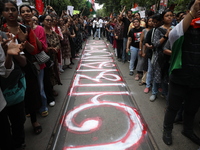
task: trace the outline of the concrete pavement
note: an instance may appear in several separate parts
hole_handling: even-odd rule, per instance
[[[43,132],[39,135],[34,135],[33,133],[31,124],[28,117],[25,126],[27,150],[38,150],[53,149],[57,150],[70,148],[70,146],[77,146],[73,148],[84,148],[77,145],[85,146],[86,145],[92,149],[91,144],[94,144],[96,147],[104,145],[101,143],[111,143],[116,140],[119,140],[129,129],[128,119],[132,117],[131,114],[128,118],[126,113],[119,113],[124,111],[122,106],[117,104],[122,103],[128,106],[135,107],[141,116],[142,123],[147,125],[142,140],[139,140],[138,146],[132,145],[130,149],[142,149],[146,150],[149,149],[172,150],[197,150],[199,146],[195,145],[182,135],[181,134],[181,125],[175,125],[173,133],[173,146],[166,146],[162,141],[162,125],[165,107],[165,100],[159,96],[155,102],[150,102],[149,100],[150,94],[143,94],[144,86],[138,86],[139,81],[134,81],[134,77],[129,75],[128,63],[122,63],[117,61],[114,56],[113,62],[117,66],[108,66],[111,64],[104,64],[104,72],[106,67],[119,70],[120,71],[111,70],[112,76],[110,72],[101,76],[105,78],[101,83],[101,87],[94,86],[96,83],[98,74],[88,70],[88,62],[92,63],[98,57],[106,58],[101,55],[110,54],[106,51],[113,53],[114,52],[111,46],[108,42],[101,40],[94,40],[90,39],[86,42],[91,44],[86,45],[87,49],[91,46],[99,51],[104,50],[104,54],[97,54],[96,58],[92,57],[92,53],[86,53],[87,60],[85,59],[87,66],[83,64],[80,69],[79,61],[78,59],[74,60],[75,64],[72,69],[68,69],[63,73],[61,74],[62,86],[56,86],[55,88],[59,93],[59,95],[56,99],[56,106],[49,108],[49,116],[43,118],[38,115],[38,120],[43,128]],[[86,95],[89,89],[93,91],[95,96],[103,91],[116,92],[124,92],[128,91],[129,94],[124,94],[117,95],[116,93],[111,96],[109,95],[101,95],[96,98],[104,99],[104,102],[109,100],[113,103],[106,103],[96,110],[94,106],[89,102],[91,94]],[[85,78],[75,83],[73,79],[78,79],[76,70],[79,70],[78,74],[84,70]],[[81,108],[85,103],[89,109],[83,109],[84,113],[79,115],[72,112]],[[70,113],[76,117],[72,117],[70,121],[65,124],[59,125],[63,118],[67,118]],[[196,119],[195,128],[197,135],[200,135],[198,123],[198,119]],[[104,123],[112,122],[116,122],[117,119],[117,127],[112,124],[106,126]],[[113,82],[118,76],[122,77],[122,81]],[[75,127],[68,125],[78,122],[80,126]],[[80,86],[72,89],[71,83],[79,85]],[[100,114],[101,112],[105,112],[104,114],[99,116],[90,114]],[[96,68],[95,64],[90,64],[90,70],[91,66]],[[115,104],[119,107],[111,108],[114,104]],[[101,134],[102,126],[105,131]],[[92,128],[96,133],[90,132]],[[111,134],[113,139],[107,137]],[[87,119],[87,116],[94,119]],[[76,96],[81,93],[85,95],[83,95]],[[110,58],[105,60],[109,62]],[[87,86],[83,86],[83,84],[88,84]],[[87,79],[91,79],[88,83]],[[196,118],[200,118],[198,114]],[[85,121],[81,119],[85,117]],[[90,129],[88,133],[86,129]],[[127,139],[130,135],[126,135]],[[86,146],[86,150],[90,150]],[[112,84],[112,87],[107,87]],[[117,108],[121,111],[116,111]],[[125,118],[126,119],[119,119],[117,118]],[[112,147],[113,150],[117,149]],[[125,108],[129,110],[129,107]],[[64,112],[65,116],[62,116]],[[102,148],[106,150],[103,146]],[[120,98],[120,100],[116,100]],[[109,118],[109,120],[105,119]]]

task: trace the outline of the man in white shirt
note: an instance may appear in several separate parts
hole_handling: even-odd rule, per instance
[[[98,23],[99,21],[99,40],[101,38],[102,30],[104,21],[103,21],[101,17],[100,16]]]
[[[95,39],[96,27],[96,25],[97,21],[95,17],[92,22],[92,27],[93,35],[93,39]]]

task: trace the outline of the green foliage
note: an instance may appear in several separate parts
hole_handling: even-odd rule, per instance
[[[109,16],[111,12],[112,13],[117,15],[123,8],[123,6],[126,6],[126,10],[128,10],[132,8],[134,3],[136,3],[140,5],[138,6],[145,7],[148,11],[152,5],[156,4],[157,7],[159,7],[160,0],[95,0],[95,2],[101,4],[99,5],[104,4],[103,8],[102,9],[97,11],[97,17],[100,16]],[[68,4],[69,5],[74,6],[74,9],[82,12],[83,10],[83,16],[89,16],[90,14],[89,8],[86,7],[86,1],[88,0],[51,0],[50,3],[51,1],[50,5],[55,9],[58,14],[60,14],[62,10],[66,10]],[[168,6],[170,6],[172,4],[176,4],[175,11],[176,12],[181,11],[185,11],[187,8],[188,3],[192,0],[168,0],[169,2]]]
[[[52,6],[59,16],[62,12],[62,10],[67,10],[67,6],[72,4],[67,0],[51,0],[50,2],[50,6]]]
[[[180,11],[186,11],[187,9],[187,7],[191,0],[172,0],[174,1],[169,1],[169,6],[172,4],[176,4],[174,11],[176,13]]]

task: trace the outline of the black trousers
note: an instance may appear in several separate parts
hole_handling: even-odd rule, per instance
[[[118,59],[122,59],[123,43],[123,39],[119,40],[118,39],[116,40],[117,46],[117,57]]]
[[[175,118],[178,111],[182,105],[183,100],[184,102],[184,113],[183,117],[184,120],[183,125],[183,129],[188,132],[193,131],[193,124],[195,116],[199,108],[200,104],[200,98],[199,94],[200,88],[192,88],[186,85],[180,85],[170,81],[169,86],[169,93],[168,97],[169,105],[168,105],[164,119],[164,130],[168,131],[172,131],[173,127],[173,123]]]
[[[94,28],[92,28],[93,34],[93,38],[94,36],[96,31],[96,27]]]
[[[25,117],[25,113],[24,102],[21,102],[17,104],[12,106],[6,107],[0,112],[0,121],[1,119],[0,128],[0,149],[3,150],[13,150],[17,148],[21,147],[21,145],[25,143],[25,139],[24,124],[26,119]]]
[[[50,68],[45,67],[44,70],[44,80],[43,78],[44,82],[44,90],[46,95],[47,101],[48,104],[52,102],[53,101],[55,101],[55,99],[53,95],[53,94],[52,90],[53,92],[53,87],[51,83],[50,74]]]

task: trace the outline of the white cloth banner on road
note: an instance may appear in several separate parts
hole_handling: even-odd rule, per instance
[[[67,15],[70,11],[70,15],[73,16],[73,14],[74,6],[67,6]]]

